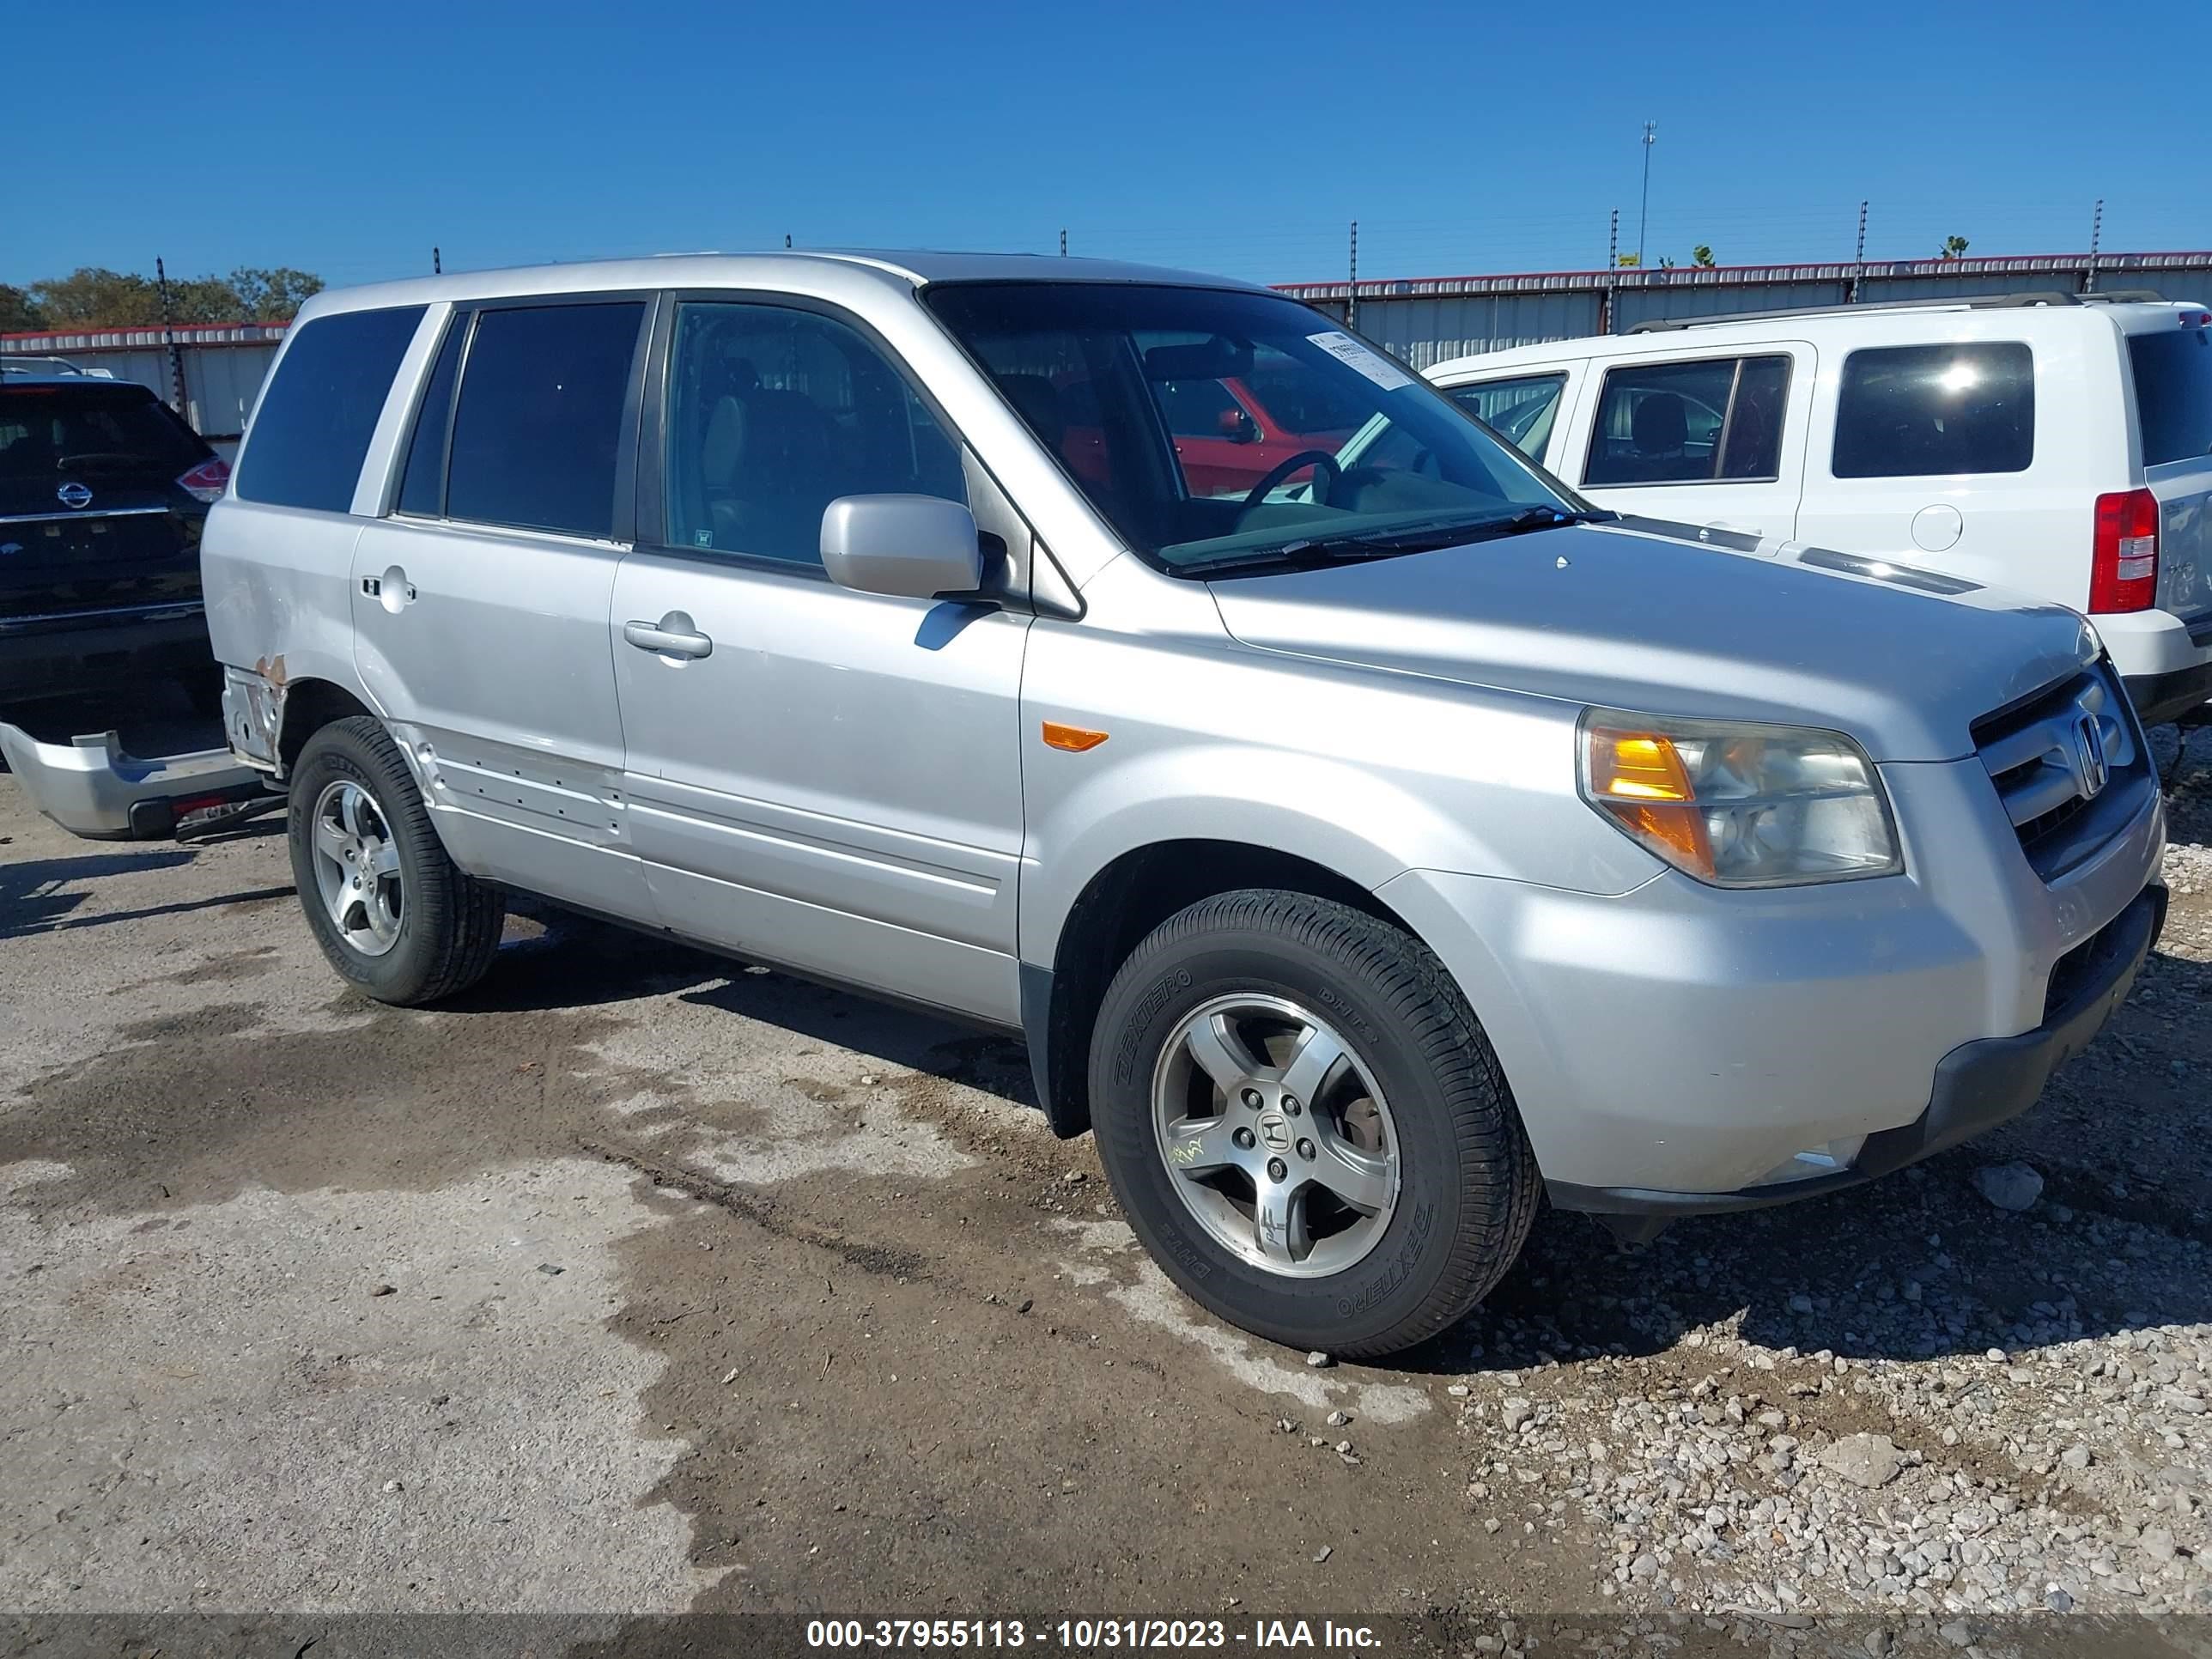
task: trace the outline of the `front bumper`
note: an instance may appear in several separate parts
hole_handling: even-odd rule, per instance
[[[1756,1208],[1797,1200],[1878,1178],[1956,1146],[2023,1112],[2039,1099],[2052,1072],[2090,1042],[2125,998],[2162,929],[2168,897],[2164,886],[2151,886],[2083,946],[2063,985],[2053,988],[2058,1000],[2041,1025],[2016,1036],[1967,1042],[1949,1052],[1938,1064],[1928,1106],[1913,1121],[1869,1135],[1850,1168],[1828,1174],[1717,1193],[1692,1193],[1548,1183],[1548,1196],[1557,1207],[1600,1214],[1667,1217]]]
[[[2071,965],[2155,883],[2165,836],[2161,801],[2147,777],[2137,785],[2137,805],[2100,848],[2048,883],[2030,866],[1981,762],[1884,766],[1906,854],[1906,875],[1800,888],[1723,891],[1666,871],[1625,895],[1599,896],[1498,878],[1413,870],[1384,885],[1377,895],[1439,956],[1467,996],[1498,1054],[1545,1180],[1560,1189],[1686,1194],[1686,1207],[1767,1184],[1842,1174],[1945,1130],[1958,1108],[1927,1118],[1936,1081],[1973,1055],[2034,1036],[2072,1000]]]

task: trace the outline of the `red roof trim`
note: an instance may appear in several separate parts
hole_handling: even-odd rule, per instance
[[[1940,274],[1956,268],[1988,275],[1979,268],[2027,261],[2047,261],[2061,267],[2087,267],[2092,256],[2087,252],[1965,255],[1956,258],[1886,259],[1817,258],[1755,264],[1662,267],[1659,265],[1589,268],[1541,271],[1511,271],[1364,278],[1356,284],[1363,295],[1373,290],[1381,297],[1391,297],[1387,291],[1404,285],[1602,277],[1612,276],[1663,277],[1670,281],[1692,277],[1710,283],[1725,276],[1766,276],[1800,270],[1865,268],[1870,274]],[[2130,268],[2165,261],[2212,261],[2212,250],[2171,250],[2156,252],[2099,252],[2096,256],[2099,274],[2125,275]],[[1350,285],[1343,276],[1272,284],[1279,290],[1327,288],[1342,289]]]

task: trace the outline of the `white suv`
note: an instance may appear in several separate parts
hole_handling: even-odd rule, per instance
[[[1687,524],[1741,552],[1770,552],[1790,540],[1869,556],[2057,600],[2092,616],[2146,725],[2191,714],[2212,697],[2212,313],[2201,305],[2049,294],[1842,307],[1650,324],[1622,336],[1562,341],[1447,361],[1426,371],[1431,381],[1597,504],[1632,516]]]

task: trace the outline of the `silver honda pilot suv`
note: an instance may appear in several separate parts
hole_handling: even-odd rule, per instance
[[[1407,1347],[1459,1319],[1513,1263],[1542,1194],[1642,1237],[1675,1216],[1804,1198],[1898,1169],[2023,1109],[2126,993],[2163,920],[2161,805],[2138,725],[2081,617],[1951,578],[1781,542],[1732,549],[1596,511],[1331,317],[1261,289],[1188,275],[1053,258],[790,254],[680,258],[446,277],[319,295],[294,325],[204,539],[205,593],[234,750],[289,787],[290,849],[307,919],[336,970],[369,997],[411,1006],[455,995],[494,967],[509,890],[1023,1035],[1038,1105],[1062,1136],[1091,1129],[1127,1220],[1173,1280],[1222,1318],[1281,1342],[1362,1357]]]

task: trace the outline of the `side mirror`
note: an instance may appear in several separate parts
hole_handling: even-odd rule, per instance
[[[982,581],[982,562],[977,525],[969,508],[959,503],[920,494],[842,496],[830,502],[823,514],[819,548],[827,574],[838,584],[855,591],[923,599],[975,593]]]
[[[1220,435],[1237,443],[1251,443],[1258,441],[1260,434],[1257,424],[1250,415],[1241,408],[1221,410],[1218,423]]]

